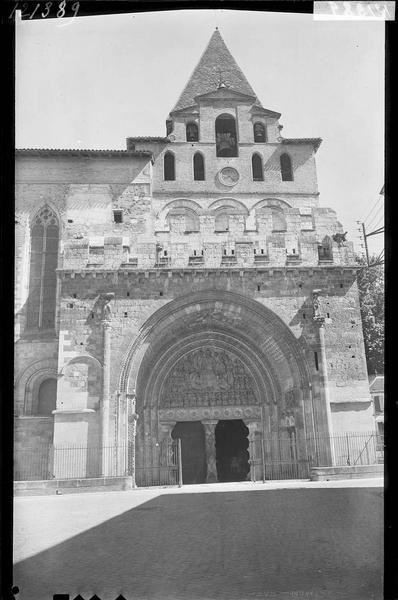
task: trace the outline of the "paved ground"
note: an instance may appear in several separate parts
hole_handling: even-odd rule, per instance
[[[277,484],[217,484],[213,486],[187,486],[181,489],[155,489],[57,496],[23,497],[15,499],[14,581],[20,588],[18,600],[51,600],[54,593],[69,593],[71,600],[79,593],[87,600],[95,593],[103,600],[114,600],[120,592],[129,600],[247,600],[252,599],[381,600],[382,546],[382,489],[380,480],[343,482],[300,482]]]

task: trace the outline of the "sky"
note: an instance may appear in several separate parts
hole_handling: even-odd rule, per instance
[[[228,10],[180,10],[159,12],[56,19],[29,20],[17,22],[16,67],[16,148],[49,148],[124,149],[126,136],[165,135],[165,122],[217,25],[226,44],[265,108],[280,112],[283,137],[321,137],[323,141],[316,157],[321,206],[333,208],[359,251],[358,222],[364,220],[371,231],[383,217],[383,203],[379,193],[384,183],[384,23],[375,21],[314,21],[312,15]],[[376,252],[382,247],[382,236],[373,236],[369,241],[371,252]]]

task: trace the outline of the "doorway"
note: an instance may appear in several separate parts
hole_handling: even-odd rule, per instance
[[[171,434],[173,439],[181,439],[182,471],[183,484],[194,484],[206,482],[207,468],[205,442],[205,435],[203,426],[200,421],[195,421],[191,422],[178,422],[174,427]]]
[[[217,474],[219,482],[240,481],[244,481],[248,479],[248,475],[250,470],[248,449],[249,445],[248,434],[250,432],[242,420],[220,420],[215,429]]]

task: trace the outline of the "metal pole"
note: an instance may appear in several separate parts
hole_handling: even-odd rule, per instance
[[[180,488],[183,484],[182,471],[182,457],[181,444],[181,440],[182,439],[178,438],[178,472],[179,478],[178,476],[179,482],[178,484]]]
[[[265,456],[264,439],[264,435],[262,435],[261,438],[261,448],[262,462],[263,482],[264,484],[266,480],[265,473]]]
[[[347,451],[347,465],[350,466],[350,456],[349,439],[348,434],[346,434]]]
[[[369,266],[369,254],[368,250],[367,237],[365,229],[365,225],[366,224],[362,223],[362,229],[363,233],[364,241],[366,256],[367,266]]]

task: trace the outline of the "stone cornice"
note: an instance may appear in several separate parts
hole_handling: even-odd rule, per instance
[[[268,276],[283,276],[285,273],[297,275],[301,273],[309,276],[322,273],[331,272],[335,272],[356,274],[360,266],[356,265],[345,265],[309,266],[296,265],[288,266],[268,266],[238,267],[234,266],[230,267],[223,266],[214,268],[202,267],[197,266],[178,268],[171,267],[167,268],[152,268],[134,267],[114,269],[109,268],[93,269],[57,269],[56,272],[61,279],[69,278],[74,279],[77,275],[82,278],[89,277],[105,277],[109,276],[118,277],[139,276],[147,278],[151,275],[159,278],[162,274],[168,277],[191,275],[203,275],[206,277],[216,274],[228,274],[243,277],[248,274],[268,274]]]

